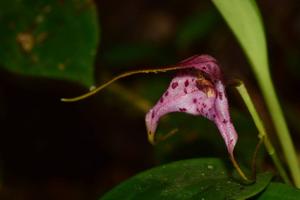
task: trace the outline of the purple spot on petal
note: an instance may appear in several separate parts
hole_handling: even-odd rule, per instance
[[[151,115],[152,119],[155,117],[154,111],[153,110]]]
[[[184,89],[184,93],[187,94],[187,91],[185,87]]]
[[[175,89],[178,85],[178,82],[173,82],[175,83],[172,83],[171,87],[173,88],[171,89]]]
[[[184,84],[186,88],[189,84],[189,81],[187,79]]]
[[[223,99],[223,95],[220,91],[218,95],[220,100],[222,100]]]
[[[169,92],[167,91],[166,90],[165,96],[168,96]]]
[[[187,110],[186,108],[179,108],[179,111],[184,112],[188,111]]]
[[[212,117],[215,118],[216,118],[216,115],[214,113]]]
[[[197,99],[195,97],[193,100],[193,103],[197,103]]]
[[[207,105],[203,103],[202,105],[205,109]]]
[[[161,97],[160,101],[162,104],[164,100],[163,97]]]
[[[224,119],[222,122],[225,124],[227,123],[227,120]]]

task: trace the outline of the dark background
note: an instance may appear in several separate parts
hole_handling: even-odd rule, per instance
[[[62,97],[78,95],[85,91],[82,87],[68,82],[18,76],[5,71],[0,71],[0,158],[1,180],[0,195],[1,199],[96,199],[120,182],[139,172],[164,162],[191,157],[208,156],[226,157],[226,152],[210,149],[209,141],[200,141],[192,137],[188,138],[202,150],[194,148],[174,154],[166,159],[162,159],[165,155],[158,155],[157,151],[148,143],[144,121],[145,109],[121,93],[124,91],[146,100],[150,105],[154,104],[172,77],[172,73],[159,75],[136,76],[117,82],[121,88],[115,87],[105,90],[93,97],[77,103],[63,103],[58,100]],[[272,127],[253,74],[241,49],[230,31],[210,1],[187,0],[183,1],[134,0],[124,1],[112,0],[108,1],[96,0],[101,28],[101,37],[95,66],[97,83],[101,83],[106,78],[124,71],[152,66],[157,66],[175,63],[194,54],[211,54],[221,62],[226,79],[239,78],[245,81],[272,135]],[[300,114],[299,97],[300,83],[298,79],[300,72],[300,3],[295,0],[259,0],[257,2],[263,16],[268,43],[271,72],[296,145],[299,147],[300,129],[298,121]],[[198,35],[184,38],[182,33],[188,24],[196,20],[200,21]],[[228,91],[231,105],[237,112],[246,113],[242,103],[233,91]],[[267,160],[263,165],[269,168]],[[222,144],[221,138],[217,143]]]

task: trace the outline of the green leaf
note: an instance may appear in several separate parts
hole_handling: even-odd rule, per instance
[[[272,183],[274,182],[270,183],[266,190],[259,196],[258,200],[298,200],[300,199],[300,190],[285,184],[279,183]]]
[[[79,82],[87,87],[94,83],[93,70],[93,64],[98,43],[99,31],[96,8],[91,0],[66,0],[62,1],[54,0],[37,1],[33,0],[1,0],[0,5],[0,66],[11,72],[17,73],[23,75],[52,78]]]
[[[219,159],[209,158],[199,159],[184,160],[157,167],[144,172],[124,182],[103,196],[100,200],[132,199],[130,200],[162,199],[166,200],[169,199],[173,200],[198,199],[212,200],[225,199],[245,199],[255,195],[264,189],[268,184],[272,176],[270,173],[263,173],[258,176],[256,183],[249,185],[245,185],[237,181],[229,176],[223,163]]]

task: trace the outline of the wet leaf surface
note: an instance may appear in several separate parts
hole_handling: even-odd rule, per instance
[[[180,200],[187,199],[201,199],[205,200],[214,199],[245,199],[255,195],[263,190],[269,183],[272,177],[271,173],[268,172],[259,174],[255,183],[246,185],[231,177],[227,171],[227,169],[221,160],[213,158],[207,158],[203,159],[194,159],[175,162],[157,167],[137,175],[121,184],[102,197],[101,200],[122,199],[176,199]]]

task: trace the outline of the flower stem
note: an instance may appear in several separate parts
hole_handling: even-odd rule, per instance
[[[256,163],[257,155],[259,151],[261,145],[264,141],[263,138],[260,138],[257,145],[256,146],[253,156],[252,161],[252,165],[251,163],[252,167],[251,165],[252,171],[252,179],[256,179]]]
[[[241,177],[242,178],[247,182],[249,182],[249,180],[244,173],[237,162],[234,157],[235,156],[231,154],[229,155],[233,165],[237,171],[238,173]]]
[[[182,69],[182,66],[178,65],[174,65],[176,66],[168,66],[155,69],[149,69],[137,70],[126,72],[115,77],[101,85],[94,89],[82,95],[72,98],[61,98],[61,101],[66,102],[73,102],[81,100],[89,97],[95,94],[106,87],[118,80],[129,76],[137,74],[152,73],[157,73],[170,71]]]
[[[277,154],[266,132],[266,130],[263,124],[261,119],[258,114],[247,90],[243,82],[239,81],[239,85],[235,87],[239,93],[244,101],[250,113],[257,128],[259,132],[258,137],[263,141],[267,151],[275,165],[279,173],[282,178],[286,183],[291,184],[291,183],[285,170],[282,164],[279,159]]]

